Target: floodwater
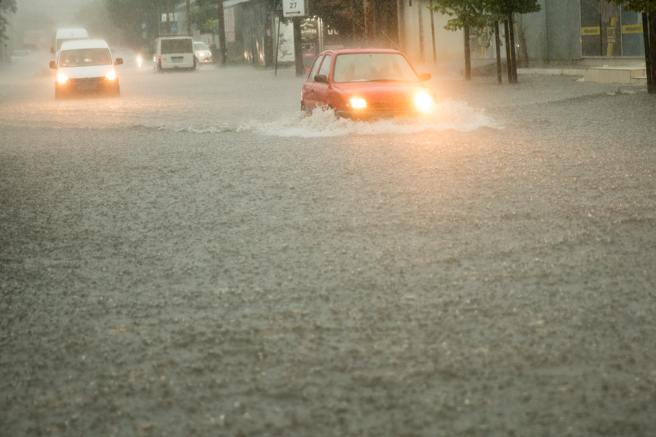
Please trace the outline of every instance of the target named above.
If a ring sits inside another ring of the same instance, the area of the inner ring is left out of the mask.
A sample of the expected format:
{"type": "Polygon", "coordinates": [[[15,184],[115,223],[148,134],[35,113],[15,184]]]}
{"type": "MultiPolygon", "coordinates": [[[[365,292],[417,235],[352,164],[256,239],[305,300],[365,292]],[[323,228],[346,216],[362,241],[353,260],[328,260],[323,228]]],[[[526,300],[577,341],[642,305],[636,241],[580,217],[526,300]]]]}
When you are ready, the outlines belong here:
{"type": "Polygon", "coordinates": [[[656,428],[656,259],[655,108],[644,87],[583,83],[567,77],[520,76],[520,84],[499,86],[489,77],[465,83],[456,72],[430,68],[439,105],[422,119],[367,122],[337,120],[329,111],[306,116],[299,111],[302,82],[290,70],[260,71],[246,66],[165,74],[123,66],[119,69],[122,97],[54,100],[54,79],[47,72],[29,76],[18,70],[0,73],[0,435],[17,435],[478,436],[650,436],[656,428]]]}

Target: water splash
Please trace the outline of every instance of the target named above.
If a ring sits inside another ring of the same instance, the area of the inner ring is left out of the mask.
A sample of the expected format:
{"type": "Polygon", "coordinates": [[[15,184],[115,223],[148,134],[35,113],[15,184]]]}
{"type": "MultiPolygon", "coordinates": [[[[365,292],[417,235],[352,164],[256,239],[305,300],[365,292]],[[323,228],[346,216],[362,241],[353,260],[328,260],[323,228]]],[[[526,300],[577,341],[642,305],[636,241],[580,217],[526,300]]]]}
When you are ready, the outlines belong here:
{"type": "Polygon", "coordinates": [[[353,135],[405,134],[432,131],[454,130],[466,132],[484,127],[495,128],[502,128],[484,114],[484,110],[469,107],[465,102],[446,100],[435,106],[430,112],[414,119],[384,119],[372,121],[357,121],[335,117],[334,111],[318,109],[314,111],[311,116],[307,116],[302,112],[286,115],[274,122],[262,124],[254,122],[242,126],[236,131],[254,131],[262,134],[283,137],[329,137],[353,135]]]}

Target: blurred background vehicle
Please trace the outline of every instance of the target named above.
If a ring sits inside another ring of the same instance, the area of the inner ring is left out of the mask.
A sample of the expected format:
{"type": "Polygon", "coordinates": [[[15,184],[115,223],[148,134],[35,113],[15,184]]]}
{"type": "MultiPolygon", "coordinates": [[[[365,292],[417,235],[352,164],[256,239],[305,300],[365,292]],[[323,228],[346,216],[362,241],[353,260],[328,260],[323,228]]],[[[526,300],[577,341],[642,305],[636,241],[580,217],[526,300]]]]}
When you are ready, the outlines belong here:
{"type": "Polygon", "coordinates": [[[204,42],[195,41],[194,44],[194,48],[196,60],[196,64],[207,64],[212,63],[212,54],[209,46],[204,42]]]}
{"type": "Polygon", "coordinates": [[[197,65],[194,49],[193,39],[190,37],[183,36],[181,37],[159,37],[155,40],[154,65],[155,72],[161,72],[165,70],[195,70],[197,65]]]}
{"type": "Polygon", "coordinates": [[[132,49],[128,48],[119,47],[111,48],[112,56],[115,58],[119,58],[123,59],[124,65],[125,67],[134,68],[138,68],[142,66],[142,58],[138,55],[132,49]]]}

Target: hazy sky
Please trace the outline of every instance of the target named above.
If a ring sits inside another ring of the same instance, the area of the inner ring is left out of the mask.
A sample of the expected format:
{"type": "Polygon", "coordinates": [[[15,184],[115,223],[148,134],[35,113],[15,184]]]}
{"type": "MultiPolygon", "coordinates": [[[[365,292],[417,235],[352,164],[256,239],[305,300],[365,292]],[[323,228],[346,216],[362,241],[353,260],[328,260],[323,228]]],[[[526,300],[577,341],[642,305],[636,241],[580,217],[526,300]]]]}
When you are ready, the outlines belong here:
{"type": "Polygon", "coordinates": [[[19,14],[28,16],[37,13],[41,13],[50,17],[57,23],[69,23],[77,13],[82,4],[88,3],[93,0],[17,0],[19,14]]]}

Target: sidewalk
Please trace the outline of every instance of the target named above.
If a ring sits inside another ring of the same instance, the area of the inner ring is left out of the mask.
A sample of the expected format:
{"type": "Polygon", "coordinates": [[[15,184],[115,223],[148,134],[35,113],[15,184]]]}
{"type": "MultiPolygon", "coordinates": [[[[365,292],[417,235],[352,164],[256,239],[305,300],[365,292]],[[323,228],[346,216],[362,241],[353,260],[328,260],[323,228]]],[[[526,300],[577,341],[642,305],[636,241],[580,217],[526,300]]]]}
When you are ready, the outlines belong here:
{"type": "Polygon", "coordinates": [[[568,68],[518,68],[517,73],[521,75],[539,74],[543,75],[582,76],[584,82],[607,83],[634,84],[647,84],[646,70],[646,66],[616,66],[604,65],[599,67],[594,66],[583,68],[578,67],[568,68]]]}

